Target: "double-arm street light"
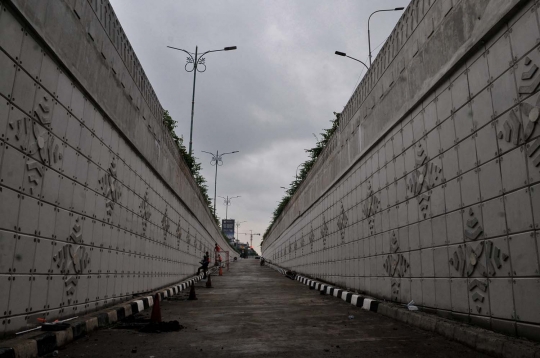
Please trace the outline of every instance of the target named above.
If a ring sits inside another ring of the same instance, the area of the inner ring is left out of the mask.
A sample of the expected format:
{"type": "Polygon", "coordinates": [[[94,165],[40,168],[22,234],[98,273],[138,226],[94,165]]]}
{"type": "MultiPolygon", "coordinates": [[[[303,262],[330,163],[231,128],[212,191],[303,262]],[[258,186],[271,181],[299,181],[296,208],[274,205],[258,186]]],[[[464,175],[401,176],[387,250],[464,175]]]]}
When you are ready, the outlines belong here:
{"type": "Polygon", "coordinates": [[[226,207],[226,221],[228,218],[228,206],[232,205],[231,204],[231,200],[235,198],[239,198],[242,196],[236,196],[232,197],[226,196],[227,197],[218,196],[223,199],[224,199],[224,203],[226,207]]]}
{"type": "Polygon", "coordinates": [[[193,83],[192,99],[191,120],[190,133],[189,150],[189,154],[192,155],[192,139],[193,129],[194,107],[196,76],[196,72],[206,72],[206,67],[205,60],[204,56],[209,53],[215,52],[235,50],[238,48],[235,46],[226,47],[219,50],[213,50],[207,51],[199,55],[198,52],[198,45],[196,48],[194,55],[186,50],[169,46],[166,47],[184,52],[188,55],[185,67],[186,72],[194,72],[193,83]],[[202,69],[198,67],[202,65],[202,69]]]}
{"type": "Polygon", "coordinates": [[[211,155],[212,156],[211,165],[216,167],[215,174],[215,181],[214,202],[214,215],[215,217],[216,209],[216,203],[217,183],[217,170],[218,166],[224,165],[223,164],[222,158],[224,155],[237,153],[240,151],[236,151],[225,153],[219,154],[219,150],[218,152],[217,150],[215,154],[210,152],[205,151],[201,151],[203,152],[211,155]]]}
{"type": "Polygon", "coordinates": [[[370,37],[370,31],[369,22],[371,18],[371,16],[375,14],[375,13],[382,12],[396,11],[400,11],[404,10],[404,7],[395,7],[397,8],[390,9],[386,9],[378,10],[374,12],[371,14],[370,15],[368,19],[368,37],[369,57],[369,63],[371,68],[372,60],[372,55],[370,37]]]}

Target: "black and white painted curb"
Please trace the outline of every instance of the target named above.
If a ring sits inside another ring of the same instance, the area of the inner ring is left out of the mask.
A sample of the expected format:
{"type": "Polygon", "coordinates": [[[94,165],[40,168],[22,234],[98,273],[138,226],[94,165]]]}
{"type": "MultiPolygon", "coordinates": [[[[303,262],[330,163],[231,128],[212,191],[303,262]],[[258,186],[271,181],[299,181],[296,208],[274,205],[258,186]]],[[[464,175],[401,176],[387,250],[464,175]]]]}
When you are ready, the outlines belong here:
{"type": "MultiPolygon", "coordinates": [[[[496,357],[509,358],[519,357],[540,358],[540,344],[530,342],[507,336],[484,329],[419,311],[409,311],[401,305],[378,301],[319,282],[297,274],[296,280],[314,289],[339,298],[357,307],[374,312],[428,331],[434,332],[446,338],[460,343],[476,350],[496,357]]],[[[286,276],[287,270],[273,264],[267,263],[266,265],[286,276]]]]}
{"type": "Polygon", "coordinates": [[[286,275],[286,270],[283,269],[279,267],[272,264],[266,263],[267,266],[271,266],[270,267],[284,275],[286,275]]]}
{"type": "Polygon", "coordinates": [[[302,283],[319,291],[324,291],[327,295],[332,295],[343,300],[352,305],[373,312],[377,312],[379,301],[371,298],[366,297],[344,290],[334,287],[330,285],[321,283],[307,278],[299,275],[296,275],[296,280],[302,283]]]}
{"type": "MultiPolygon", "coordinates": [[[[295,278],[298,281],[314,289],[341,299],[354,306],[373,312],[377,312],[380,302],[372,298],[365,297],[355,293],[351,292],[323,283],[313,280],[297,274],[295,278]]],[[[285,276],[287,271],[273,264],[266,264],[285,276]]]]}
{"type": "MultiPolygon", "coordinates": [[[[0,343],[0,358],[10,358],[23,357],[27,358],[38,357],[54,352],[56,349],[65,345],[84,336],[91,331],[104,327],[150,308],[154,305],[154,296],[158,294],[161,302],[162,299],[176,295],[193,285],[205,276],[200,274],[172,286],[155,291],[148,296],[138,298],[101,311],[69,322],[71,326],[65,330],[54,332],[47,332],[39,334],[40,331],[36,331],[37,335],[27,339],[16,339],[0,343]]],[[[211,268],[208,273],[213,274],[218,268],[211,268]]]]}

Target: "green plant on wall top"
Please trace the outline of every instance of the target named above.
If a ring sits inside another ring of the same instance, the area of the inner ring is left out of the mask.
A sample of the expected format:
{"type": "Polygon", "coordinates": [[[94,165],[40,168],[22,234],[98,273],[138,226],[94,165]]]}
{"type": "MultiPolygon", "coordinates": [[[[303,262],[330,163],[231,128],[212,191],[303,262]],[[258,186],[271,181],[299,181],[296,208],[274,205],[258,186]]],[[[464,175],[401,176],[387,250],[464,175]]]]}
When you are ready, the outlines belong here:
{"type": "Polygon", "coordinates": [[[179,150],[179,151],[187,165],[210,210],[218,226],[220,226],[219,218],[214,213],[211,200],[208,194],[208,189],[206,184],[206,180],[201,173],[201,165],[194,156],[189,154],[186,148],[183,144],[183,137],[179,137],[174,130],[177,126],[177,122],[171,117],[169,112],[166,109],[163,113],[163,121],[179,150]]]}
{"type": "Polygon", "coordinates": [[[335,118],[331,120],[331,127],[322,131],[321,136],[321,140],[317,140],[315,147],[305,150],[309,155],[309,159],[302,163],[300,171],[297,178],[291,183],[289,188],[286,192],[286,195],[282,198],[274,212],[270,223],[263,236],[263,240],[266,238],[275,221],[283,211],[292,197],[305,179],[317,160],[319,156],[327,145],[330,139],[337,129],[339,124],[341,113],[334,112],[335,118]]]}

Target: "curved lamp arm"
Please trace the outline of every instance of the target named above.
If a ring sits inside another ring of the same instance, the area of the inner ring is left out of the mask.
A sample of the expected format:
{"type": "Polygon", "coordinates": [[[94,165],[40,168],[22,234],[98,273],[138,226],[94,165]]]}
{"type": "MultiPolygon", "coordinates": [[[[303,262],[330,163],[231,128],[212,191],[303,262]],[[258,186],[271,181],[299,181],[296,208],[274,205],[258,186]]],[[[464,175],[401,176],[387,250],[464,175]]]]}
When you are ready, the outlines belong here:
{"type": "Polygon", "coordinates": [[[205,55],[212,52],[228,51],[232,50],[236,50],[237,48],[237,46],[229,46],[231,47],[226,47],[222,49],[218,50],[210,50],[205,52],[200,55],[200,59],[201,58],[205,55]]]}
{"type": "MultiPolygon", "coordinates": [[[[193,72],[197,67],[195,61],[196,63],[196,59],[193,57],[191,53],[183,49],[177,48],[170,46],[166,46],[169,48],[185,52],[189,57],[187,62],[185,66],[185,70],[188,72],[193,72]],[[193,65],[193,69],[189,70],[188,71],[187,67],[191,62],[193,65]]],[[[202,72],[204,72],[203,70],[202,72]]],[[[204,63],[203,64],[204,66],[204,63]]],[[[206,71],[206,68],[205,69],[206,71]]]]}
{"type": "MultiPolygon", "coordinates": [[[[346,53],[338,51],[335,51],[335,54],[340,56],[347,57],[356,61],[359,62],[365,66],[367,70],[369,70],[368,66],[362,61],[347,55],[346,53]]],[[[317,136],[316,138],[318,139],[317,136]]]]}
{"type": "Polygon", "coordinates": [[[369,53],[369,57],[370,67],[372,63],[371,60],[372,56],[371,55],[372,51],[371,50],[370,29],[370,22],[371,16],[372,16],[376,13],[380,12],[395,11],[400,11],[406,9],[403,7],[395,7],[397,8],[389,9],[384,9],[378,10],[370,14],[370,15],[368,18],[368,41],[369,53]]]}
{"type": "Polygon", "coordinates": [[[220,157],[224,155],[237,153],[240,151],[234,151],[232,152],[222,153],[220,156],[220,157]]]}
{"type": "Polygon", "coordinates": [[[217,164],[220,158],[220,157],[216,156],[218,155],[210,152],[205,151],[201,151],[201,152],[209,154],[212,156],[211,163],[210,163],[212,166],[217,164]],[[216,164],[213,163],[215,162],[216,164]]]}
{"type": "Polygon", "coordinates": [[[389,9],[384,9],[378,10],[370,14],[370,16],[368,18],[368,30],[369,28],[369,23],[371,16],[375,14],[376,13],[380,12],[395,11],[399,11],[404,10],[404,7],[395,7],[397,8],[389,9]]]}
{"type": "Polygon", "coordinates": [[[215,157],[216,159],[216,154],[210,152],[204,151],[200,151],[211,155],[213,159],[212,159],[213,161],[215,157]]]}

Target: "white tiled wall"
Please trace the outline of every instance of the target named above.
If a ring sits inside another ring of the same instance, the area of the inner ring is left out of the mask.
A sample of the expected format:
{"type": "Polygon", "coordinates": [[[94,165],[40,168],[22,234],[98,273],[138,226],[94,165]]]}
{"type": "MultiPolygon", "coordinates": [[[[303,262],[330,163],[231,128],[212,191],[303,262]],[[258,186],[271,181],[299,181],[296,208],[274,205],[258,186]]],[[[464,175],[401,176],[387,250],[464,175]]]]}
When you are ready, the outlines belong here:
{"type": "MultiPolygon", "coordinates": [[[[180,280],[194,273],[204,252],[212,250],[216,241],[224,248],[225,243],[215,226],[205,227],[200,222],[212,222],[208,211],[196,210],[196,205],[188,207],[176,193],[181,192],[200,207],[199,198],[188,180],[175,177],[176,182],[184,182],[185,186],[172,189],[155,170],[141,153],[145,148],[135,148],[98,105],[86,95],[85,91],[42,42],[15,14],[13,7],[0,5],[0,307],[0,335],[35,324],[38,317],[54,318],[83,313],[180,280]]],[[[138,86],[131,89],[144,98],[144,106],[150,106],[149,112],[161,116],[162,107],[153,103],[152,90],[135,81],[138,86]]],[[[136,134],[139,140],[152,146],[158,143],[154,133],[146,131],[136,134]]],[[[49,1],[48,7],[65,3],[49,1]]],[[[174,157],[170,157],[170,164],[175,165],[174,157]]]]}
{"type": "MultiPolygon", "coordinates": [[[[540,241],[540,159],[540,53],[537,46],[540,35],[537,4],[531,1],[511,19],[492,37],[434,88],[392,128],[382,134],[380,140],[366,152],[323,194],[310,200],[305,212],[293,222],[290,209],[283,214],[263,244],[263,256],[279,265],[381,298],[404,303],[414,300],[417,305],[461,315],[490,318],[494,328],[499,319],[510,324],[507,334],[531,328],[525,335],[539,340],[540,302],[537,298],[540,291],[539,245],[540,241]]],[[[317,166],[329,168],[348,148],[339,143],[317,166]]],[[[334,140],[341,144],[353,136],[360,138],[367,125],[360,125],[354,134],[342,128],[334,140]]],[[[321,181],[319,172],[307,180],[321,181]]],[[[380,121],[380,117],[368,116],[366,121],[380,121]]],[[[396,81],[408,81],[404,73],[396,81]]]]}

